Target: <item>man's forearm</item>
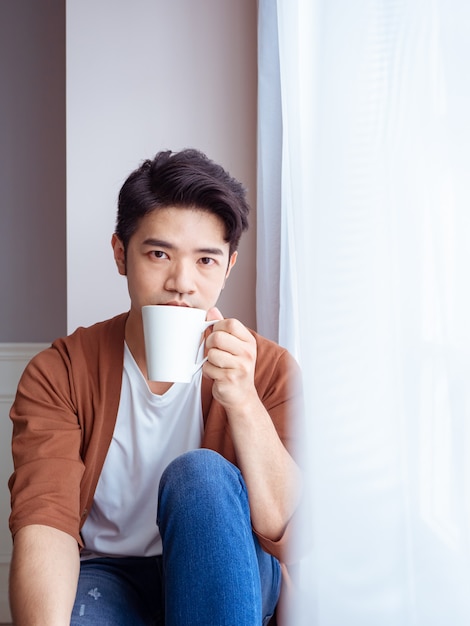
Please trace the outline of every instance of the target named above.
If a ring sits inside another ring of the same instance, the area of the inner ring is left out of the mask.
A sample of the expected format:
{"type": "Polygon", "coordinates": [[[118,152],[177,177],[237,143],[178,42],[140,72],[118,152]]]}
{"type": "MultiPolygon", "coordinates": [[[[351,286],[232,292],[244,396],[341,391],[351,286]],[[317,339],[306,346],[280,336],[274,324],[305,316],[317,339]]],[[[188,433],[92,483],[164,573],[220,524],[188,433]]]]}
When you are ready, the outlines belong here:
{"type": "Polygon", "coordinates": [[[267,412],[257,397],[251,405],[248,400],[241,406],[239,411],[232,409],[228,414],[233,439],[239,464],[248,489],[253,527],[265,537],[275,540],[280,537],[299,502],[302,486],[301,474],[299,468],[282,443],[267,412]]]}
{"type": "Polygon", "coordinates": [[[15,537],[10,574],[10,605],[15,626],[69,626],[71,613],[75,597],[79,572],[79,554],[76,541],[68,534],[47,526],[30,525],[19,530],[15,537]]]}

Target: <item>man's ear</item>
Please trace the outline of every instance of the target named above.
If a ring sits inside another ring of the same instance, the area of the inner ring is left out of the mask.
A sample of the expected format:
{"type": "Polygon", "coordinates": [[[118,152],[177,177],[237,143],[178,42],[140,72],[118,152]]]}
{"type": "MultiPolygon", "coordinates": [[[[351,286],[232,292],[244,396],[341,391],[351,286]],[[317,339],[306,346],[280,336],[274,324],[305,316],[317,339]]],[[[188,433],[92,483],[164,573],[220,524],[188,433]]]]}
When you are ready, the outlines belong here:
{"type": "Polygon", "coordinates": [[[114,254],[114,258],[120,275],[126,276],[126,259],[124,246],[120,238],[114,233],[112,237],[111,243],[114,254]]]}
{"type": "Polygon", "coordinates": [[[223,289],[232,269],[236,263],[238,255],[238,251],[234,251],[236,252],[233,252],[229,260],[229,261],[224,281],[222,288],[223,289]]]}

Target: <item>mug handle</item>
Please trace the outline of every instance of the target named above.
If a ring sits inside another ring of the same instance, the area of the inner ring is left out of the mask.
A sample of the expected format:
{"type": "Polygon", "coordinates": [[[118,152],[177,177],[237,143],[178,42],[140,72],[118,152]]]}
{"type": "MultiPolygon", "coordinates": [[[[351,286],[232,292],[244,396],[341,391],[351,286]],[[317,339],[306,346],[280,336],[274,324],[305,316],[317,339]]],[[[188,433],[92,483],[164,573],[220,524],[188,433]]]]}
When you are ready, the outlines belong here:
{"type": "MultiPolygon", "coordinates": [[[[203,365],[208,359],[207,355],[199,362],[194,365],[193,374],[194,375],[203,365]]],[[[212,320],[210,321],[205,321],[203,324],[203,332],[208,328],[216,323],[221,320],[212,320]]]]}

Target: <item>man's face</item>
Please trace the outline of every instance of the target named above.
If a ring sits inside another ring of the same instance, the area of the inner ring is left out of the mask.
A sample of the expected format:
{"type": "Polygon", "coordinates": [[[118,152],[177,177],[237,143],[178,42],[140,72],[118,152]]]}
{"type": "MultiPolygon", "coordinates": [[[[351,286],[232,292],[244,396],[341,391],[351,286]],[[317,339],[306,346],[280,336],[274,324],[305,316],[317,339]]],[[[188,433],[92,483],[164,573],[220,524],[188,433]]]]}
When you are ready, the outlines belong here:
{"type": "Polygon", "coordinates": [[[218,217],[206,211],[190,208],[170,207],[155,210],[142,218],[136,231],[131,237],[125,258],[122,242],[114,235],[113,240],[114,255],[120,273],[127,276],[129,293],[131,300],[131,315],[140,316],[142,305],[184,305],[207,310],[215,305],[226,280],[236,260],[236,251],[229,259],[229,244],[224,240],[225,230],[223,221],[218,217]]]}

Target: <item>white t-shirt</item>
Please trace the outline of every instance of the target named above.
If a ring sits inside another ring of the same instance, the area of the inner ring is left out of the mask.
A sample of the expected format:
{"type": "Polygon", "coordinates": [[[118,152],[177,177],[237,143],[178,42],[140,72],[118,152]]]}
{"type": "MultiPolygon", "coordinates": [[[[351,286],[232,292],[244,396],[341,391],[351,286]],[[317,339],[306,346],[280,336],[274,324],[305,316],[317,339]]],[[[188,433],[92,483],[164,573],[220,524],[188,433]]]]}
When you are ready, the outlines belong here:
{"type": "Polygon", "coordinates": [[[125,344],[121,398],[114,433],[97,487],[92,508],[82,530],[85,548],[82,552],[82,559],[97,556],[152,556],[162,553],[161,538],[156,524],[158,489],[160,478],[167,465],[180,454],[201,447],[203,424],[201,401],[201,369],[196,373],[190,383],[174,383],[162,397],[151,392],[129,349],[125,344]]]}

